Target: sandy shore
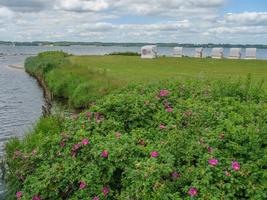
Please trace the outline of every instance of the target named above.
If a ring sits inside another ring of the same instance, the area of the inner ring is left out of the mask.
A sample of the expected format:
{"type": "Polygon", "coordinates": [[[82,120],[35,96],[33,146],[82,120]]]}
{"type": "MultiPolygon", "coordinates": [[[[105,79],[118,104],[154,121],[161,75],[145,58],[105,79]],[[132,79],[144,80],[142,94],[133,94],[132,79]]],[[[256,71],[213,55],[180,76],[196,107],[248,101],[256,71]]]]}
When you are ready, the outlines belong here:
{"type": "Polygon", "coordinates": [[[20,69],[24,69],[24,66],[21,64],[13,64],[11,65],[7,65],[11,68],[20,69]]]}

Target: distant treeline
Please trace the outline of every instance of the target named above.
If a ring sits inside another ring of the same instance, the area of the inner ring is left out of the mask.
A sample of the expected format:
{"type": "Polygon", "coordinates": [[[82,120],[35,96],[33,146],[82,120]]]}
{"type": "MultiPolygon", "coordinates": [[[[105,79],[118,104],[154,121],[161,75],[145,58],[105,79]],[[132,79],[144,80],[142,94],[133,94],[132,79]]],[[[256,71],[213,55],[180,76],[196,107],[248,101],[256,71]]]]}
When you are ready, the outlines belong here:
{"type": "MultiPolygon", "coordinates": [[[[90,46],[112,46],[133,47],[140,47],[146,45],[153,44],[151,43],[118,43],[112,42],[108,43],[100,42],[70,42],[66,41],[56,42],[43,41],[23,42],[22,42],[0,41],[0,45],[5,45],[26,46],[71,46],[75,45],[90,46]]],[[[181,44],[177,43],[153,43],[160,47],[173,47],[178,46],[190,48],[199,47],[207,48],[220,47],[229,48],[233,47],[246,48],[252,47],[255,48],[267,48],[267,45],[257,44],[215,44],[211,43],[205,44],[199,44],[185,43],[181,44]]]]}

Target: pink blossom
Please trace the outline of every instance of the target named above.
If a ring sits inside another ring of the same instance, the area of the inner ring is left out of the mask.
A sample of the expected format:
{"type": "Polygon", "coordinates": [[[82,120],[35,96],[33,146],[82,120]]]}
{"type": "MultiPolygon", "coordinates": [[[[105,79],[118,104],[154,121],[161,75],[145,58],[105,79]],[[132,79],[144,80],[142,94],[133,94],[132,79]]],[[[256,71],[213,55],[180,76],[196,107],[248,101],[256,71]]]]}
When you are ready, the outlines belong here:
{"type": "Polygon", "coordinates": [[[154,158],[158,157],[159,153],[156,151],[152,151],[150,155],[151,155],[152,158],[154,158]]]}
{"type": "Polygon", "coordinates": [[[102,190],[102,192],[104,196],[107,196],[109,192],[109,188],[108,187],[104,187],[102,190]]]}
{"type": "Polygon", "coordinates": [[[32,155],[36,155],[37,154],[37,150],[35,148],[32,152],[32,155]]]}
{"type": "Polygon", "coordinates": [[[198,192],[196,188],[190,188],[188,192],[188,194],[192,197],[196,196],[198,192]]]}
{"type": "Polygon", "coordinates": [[[15,155],[16,157],[21,155],[21,152],[18,150],[17,149],[14,153],[14,157],[15,155]]]}
{"type": "Polygon", "coordinates": [[[227,176],[231,176],[231,173],[229,171],[225,171],[225,175],[227,176]]]}
{"type": "Polygon", "coordinates": [[[103,121],[104,119],[104,118],[101,114],[97,112],[96,114],[95,112],[95,119],[97,123],[99,123],[103,121]]]}
{"type": "Polygon", "coordinates": [[[34,200],[41,200],[40,196],[35,196],[31,199],[34,200]]]}
{"type": "Polygon", "coordinates": [[[82,142],[83,145],[88,145],[89,144],[89,140],[87,139],[83,139],[82,142]]]}
{"type": "Polygon", "coordinates": [[[74,144],[73,147],[74,150],[78,150],[81,146],[80,144],[74,144]]]}
{"type": "Polygon", "coordinates": [[[169,91],[167,90],[160,90],[160,92],[159,96],[161,97],[165,97],[169,95],[169,91]]]}
{"type": "Polygon", "coordinates": [[[180,178],[181,175],[177,172],[173,172],[172,175],[173,178],[176,179],[180,178]]]}
{"type": "Polygon", "coordinates": [[[164,100],[163,103],[165,107],[166,108],[170,107],[170,105],[168,101],[166,100],[164,100]]]}
{"type": "Polygon", "coordinates": [[[79,188],[82,189],[86,188],[86,183],[84,182],[80,182],[80,184],[79,188]]]}
{"type": "Polygon", "coordinates": [[[210,159],[208,162],[210,165],[215,166],[218,164],[218,160],[216,159],[210,159]]]}
{"type": "Polygon", "coordinates": [[[89,120],[90,120],[91,116],[91,112],[87,112],[86,115],[89,120]]]}
{"type": "Polygon", "coordinates": [[[212,153],[213,152],[213,148],[212,147],[208,147],[208,153],[212,153]]]}
{"type": "Polygon", "coordinates": [[[107,158],[109,156],[109,152],[106,150],[104,150],[101,154],[102,157],[107,158]]]}
{"type": "Polygon", "coordinates": [[[18,199],[22,197],[22,192],[20,191],[19,190],[16,194],[16,196],[18,199]]]}
{"type": "Polygon", "coordinates": [[[63,142],[64,141],[60,142],[60,145],[62,148],[65,147],[65,143],[63,142]]]}
{"type": "Polygon", "coordinates": [[[165,126],[166,125],[160,124],[159,128],[161,129],[165,129],[167,127],[165,126]]]}
{"type": "Polygon", "coordinates": [[[237,161],[233,161],[232,164],[232,169],[235,171],[239,171],[240,169],[240,165],[237,161]]]}
{"type": "Polygon", "coordinates": [[[170,113],[173,112],[173,108],[169,107],[165,110],[170,113]]]}
{"type": "Polygon", "coordinates": [[[100,200],[99,197],[96,196],[92,199],[95,200],[100,200]]]}
{"type": "Polygon", "coordinates": [[[121,133],[120,132],[116,132],[115,135],[115,136],[118,140],[121,136],[121,133]]]}

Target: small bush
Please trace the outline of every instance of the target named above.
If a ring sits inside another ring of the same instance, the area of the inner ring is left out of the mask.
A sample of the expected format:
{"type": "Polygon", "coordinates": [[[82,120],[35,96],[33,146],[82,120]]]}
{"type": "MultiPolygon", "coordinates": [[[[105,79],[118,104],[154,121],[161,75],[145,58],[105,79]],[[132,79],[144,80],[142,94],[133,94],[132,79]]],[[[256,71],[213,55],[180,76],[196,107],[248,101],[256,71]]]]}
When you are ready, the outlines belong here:
{"type": "Polygon", "coordinates": [[[107,55],[114,55],[129,56],[141,56],[141,54],[136,52],[114,52],[107,55]]]}
{"type": "MultiPolygon", "coordinates": [[[[131,85],[123,89],[116,91],[100,100],[88,111],[63,121],[60,126],[63,130],[53,126],[45,126],[33,132],[30,138],[36,138],[36,142],[29,142],[13,140],[7,144],[7,154],[6,161],[8,165],[7,181],[11,193],[9,199],[15,199],[16,192],[20,191],[22,195],[21,200],[27,200],[39,195],[41,199],[98,199],[116,199],[120,200],[131,199],[220,199],[266,199],[266,178],[267,110],[266,93],[262,91],[260,86],[252,86],[248,82],[189,82],[181,83],[172,81],[148,85],[131,85]]],[[[80,90],[86,90],[86,86],[80,90]]]]}
{"type": "Polygon", "coordinates": [[[39,53],[38,56],[32,57],[27,58],[25,62],[25,68],[27,72],[33,75],[38,75],[43,76],[50,71],[60,66],[64,63],[66,63],[66,59],[63,58],[70,56],[69,55],[69,54],[59,51],[54,51],[50,52],[47,52],[39,53]]]}

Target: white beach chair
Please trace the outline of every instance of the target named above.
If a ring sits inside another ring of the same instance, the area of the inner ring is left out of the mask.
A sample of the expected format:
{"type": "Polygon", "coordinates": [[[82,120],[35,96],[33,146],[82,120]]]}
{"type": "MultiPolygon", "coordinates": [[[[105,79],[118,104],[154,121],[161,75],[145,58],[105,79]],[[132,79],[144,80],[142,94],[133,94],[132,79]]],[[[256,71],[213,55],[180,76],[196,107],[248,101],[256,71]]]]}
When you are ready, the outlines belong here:
{"type": "Polygon", "coordinates": [[[141,49],[141,58],[144,59],[152,59],[157,57],[157,46],[155,45],[145,45],[147,46],[143,46],[141,49]]]}
{"type": "Polygon", "coordinates": [[[200,48],[196,48],[195,51],[195,57],[198,58],[202,58],[203,56],[203,50],[204,50],[201,46],[200,48]]]}
{"type": "Polygon", "coordinates": [[[255,48],[246,48],[246,54],[245,59],[256,59],[256,55],[257,49],[255,48]]]}
{"type": "Polygon", "coordinates": [[[183,47],[174,47],[173,52],[173,57],[183,57],[183,47]]]}
{"type": "Polygon", "coordinates": [[[241,59],[241,48],[231,48],[230,51],[229,57],[227,58],[232,59],[241,59]]]}
{"type": "Polygon", "coordinates": [[[215,59],[222,59],[223,58],[223,54],[224,50],[223,48],[214,48],[212,49],[212,53],[211,57],[215,59]]]}

